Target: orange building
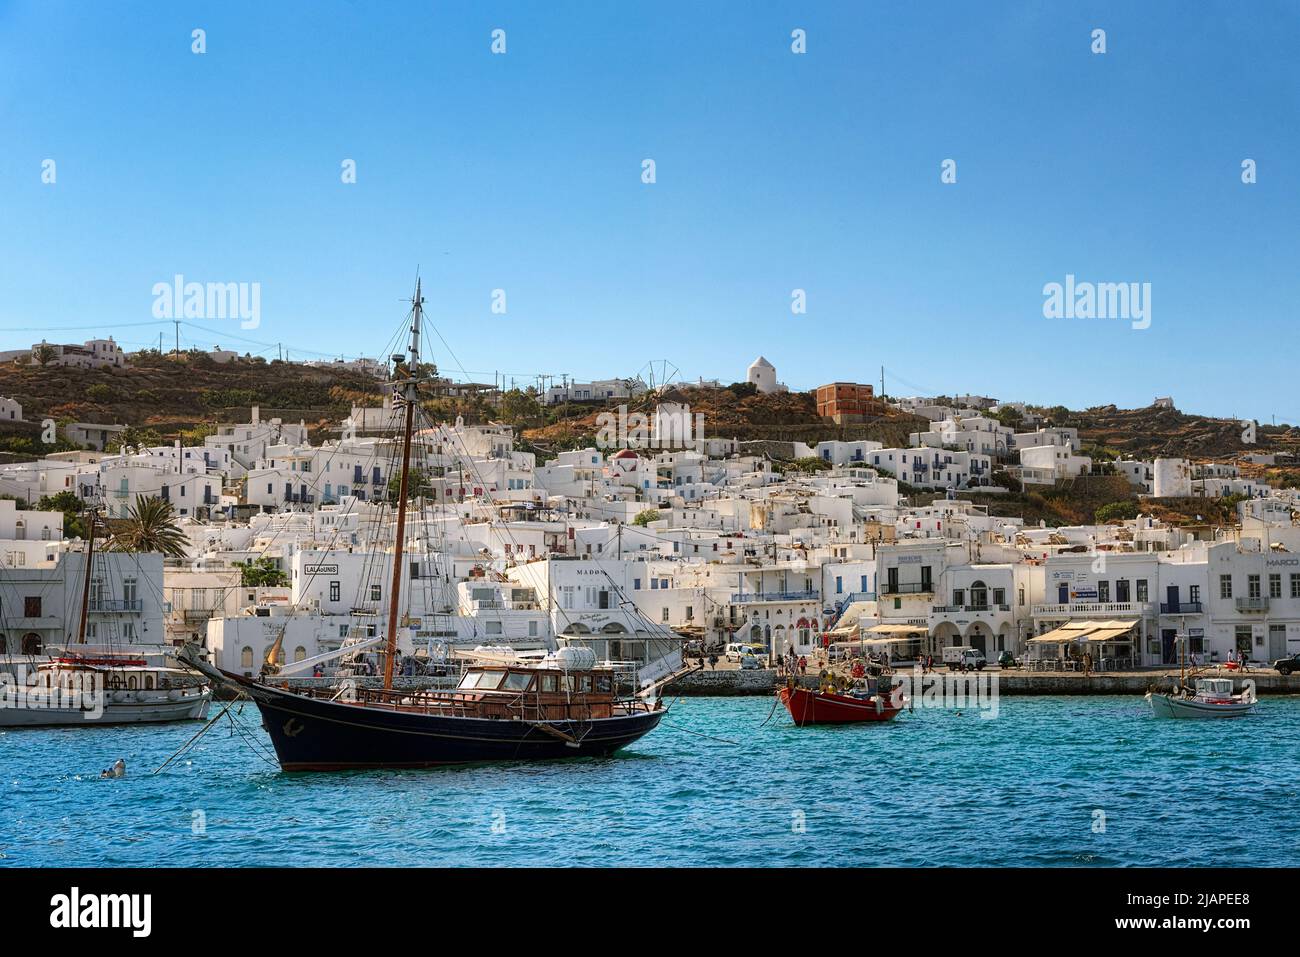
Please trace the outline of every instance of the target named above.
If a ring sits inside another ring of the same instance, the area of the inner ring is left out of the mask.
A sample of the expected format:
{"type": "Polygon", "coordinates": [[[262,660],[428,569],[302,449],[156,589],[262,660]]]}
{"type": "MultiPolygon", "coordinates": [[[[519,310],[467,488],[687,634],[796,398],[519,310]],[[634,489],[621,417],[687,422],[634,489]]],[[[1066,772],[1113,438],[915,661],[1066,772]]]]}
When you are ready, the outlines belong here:
{"type": "Polygon", "coordinates": [[[838,422],[850,421],[873,414],[877,410],[872,385],[844,382],[837,382],[817,387],[816,398],[818,413],[822,417],[831,418],[838,422]]]}

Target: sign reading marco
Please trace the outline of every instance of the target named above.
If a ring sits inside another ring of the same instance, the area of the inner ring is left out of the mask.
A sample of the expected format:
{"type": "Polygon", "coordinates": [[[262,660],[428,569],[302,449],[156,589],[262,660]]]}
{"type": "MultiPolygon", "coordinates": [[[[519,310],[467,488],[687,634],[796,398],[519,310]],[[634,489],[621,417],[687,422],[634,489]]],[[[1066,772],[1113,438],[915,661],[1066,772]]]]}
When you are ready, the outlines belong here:
{"type": "Polygon", "coordinates": [[[694,449],[704,439],[704,415],[698,413],[692,417],[688,404],[666,403],[656,407],[653,413],[628,412],[627,405],[619,405],[617,412],[604,412],[597,416],[596,446],[601,449],[694,449]]]}

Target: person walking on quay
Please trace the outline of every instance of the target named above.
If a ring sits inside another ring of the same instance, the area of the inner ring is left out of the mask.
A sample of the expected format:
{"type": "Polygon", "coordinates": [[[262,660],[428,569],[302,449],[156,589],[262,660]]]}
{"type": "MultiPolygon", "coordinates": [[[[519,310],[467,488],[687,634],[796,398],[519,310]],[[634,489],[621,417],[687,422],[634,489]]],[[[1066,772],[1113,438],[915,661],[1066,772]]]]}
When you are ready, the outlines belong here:
{"type": "Polygon", "coordinates": [[[1083,656],[1084,672],[1085,677],[1090,677],[1092,674],[1092,667],[1093,661],[1091,651],[1086,651],[1083,656]]]}
{"type": "Polygon", "coordinates": [[[801,655],[798,660],[799,671],[800,675],[806,675],[807,671],[807,660],[806,656],[801,655]]]}
{"type": "Polygon", "coordinates": [[[711,654],[708,659],[710,668],[712,670],[716,670],[717,658],[716,654],[711,654]]]}

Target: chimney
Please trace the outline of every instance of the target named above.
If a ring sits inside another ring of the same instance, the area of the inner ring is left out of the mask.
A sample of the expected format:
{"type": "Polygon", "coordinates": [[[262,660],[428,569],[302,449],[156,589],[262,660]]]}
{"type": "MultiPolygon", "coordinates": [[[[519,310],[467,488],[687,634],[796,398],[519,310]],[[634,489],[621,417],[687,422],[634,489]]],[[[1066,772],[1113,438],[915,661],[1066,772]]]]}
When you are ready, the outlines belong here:
{"type": "Polygon", "coordinates": [[[260,421],[260,407],[254,404],[251,408],[251,424],[255,426],[259,425],[260,421]]]}

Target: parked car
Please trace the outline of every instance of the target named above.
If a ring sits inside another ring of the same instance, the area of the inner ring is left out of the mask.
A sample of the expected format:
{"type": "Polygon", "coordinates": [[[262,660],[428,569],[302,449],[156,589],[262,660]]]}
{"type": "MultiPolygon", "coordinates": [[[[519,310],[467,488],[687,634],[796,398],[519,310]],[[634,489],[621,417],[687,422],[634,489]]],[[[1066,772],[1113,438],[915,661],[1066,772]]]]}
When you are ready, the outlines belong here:
{"type": "Polygon", "coordinates": [[[760,669],[764,666],[762,661],[756,656],[752,654],[745,654],[739,660],[741,670],[749,670],[760,669]]]}
{"type": "Polygon", "coordinates": [[[1277,660],[1272,663],[1273,668],[1283,675],[1289,675],[1296,671],[1300,671],[1300,652],[1277,660]]]}
{"type": "Polygon", "coordinates": [[[1020,665],[1010,651],[1004,651],[999,654],[997,661],[1000,668],[1012,668],[1017,667],[1020,665]]]}

